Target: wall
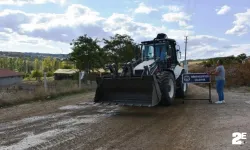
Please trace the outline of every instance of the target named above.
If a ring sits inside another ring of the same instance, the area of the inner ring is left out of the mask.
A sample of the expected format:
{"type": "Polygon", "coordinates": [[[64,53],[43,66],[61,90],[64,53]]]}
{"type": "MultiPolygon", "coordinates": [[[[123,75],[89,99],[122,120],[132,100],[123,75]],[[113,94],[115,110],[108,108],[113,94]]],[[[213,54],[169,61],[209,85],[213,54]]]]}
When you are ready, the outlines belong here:
{"type": "Polygon", "coordinates": [[[8,86],[9,85],[18,84],[22,82],[22,77],[8,77],[4,78],[0,78],[0,86],[8,86]]]}

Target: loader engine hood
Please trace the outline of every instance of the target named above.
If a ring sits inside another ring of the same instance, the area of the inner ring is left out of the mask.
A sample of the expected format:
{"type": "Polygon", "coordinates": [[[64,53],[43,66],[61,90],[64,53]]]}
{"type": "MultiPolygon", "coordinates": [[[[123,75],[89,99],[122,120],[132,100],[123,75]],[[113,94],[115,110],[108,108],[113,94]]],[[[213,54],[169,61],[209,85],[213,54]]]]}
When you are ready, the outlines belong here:
{"type": "Polygon", "coordinates": [[[144,66],[148,66],[150,73],[151,74],[157,69],[157,65],[155,64],[155,60],[151,59],[151,60],[144,61],[137,65],[133,70],[134,75],[139,76],[141,76],[143,74],[144,70],[144,66]],[[154,64],[156,65],[153,65],[154,64]]]}
{"type": "Polygon", "coordinates": [[[144,70],[144,66],[148,66],[154,63],[156,61],[152,59],[153,60],[150,60],[144,61],[137,65],[134,69],[134,71],[137,70],[144,70]]]}

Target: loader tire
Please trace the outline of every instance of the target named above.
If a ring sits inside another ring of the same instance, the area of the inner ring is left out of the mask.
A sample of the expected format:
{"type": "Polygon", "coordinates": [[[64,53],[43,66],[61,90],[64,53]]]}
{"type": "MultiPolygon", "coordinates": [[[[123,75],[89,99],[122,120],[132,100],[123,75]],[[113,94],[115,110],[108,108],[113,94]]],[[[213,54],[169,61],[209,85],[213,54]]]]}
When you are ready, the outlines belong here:
{"type": "Polygon", "coordinates": [[[181,98],[185,98],[186,94],[187,94],[188,84],[187,83],[185,84],[182,83],[182,76],[185,72],[183,70],[182,74],[181,74],[179,79],[178,80],[179,88],[177,88],[176,93],[176,97],[181,98]]]}
{"type": "Polygon", "coordinates": [[[171,72],[166,71],[162,72],[159,76],[159,81],[162,95],[161,100],[161,104],[165,106],[168,106],[173,104],[175,98],[176,88],[176,83],[174,75],[171,72]]]}

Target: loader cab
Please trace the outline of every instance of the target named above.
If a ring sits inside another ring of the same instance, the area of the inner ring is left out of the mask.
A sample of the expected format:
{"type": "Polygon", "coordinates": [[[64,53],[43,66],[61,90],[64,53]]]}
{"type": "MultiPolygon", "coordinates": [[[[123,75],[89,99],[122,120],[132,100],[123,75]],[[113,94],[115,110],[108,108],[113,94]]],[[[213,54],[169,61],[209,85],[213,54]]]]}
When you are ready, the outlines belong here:
{"type": "Polygon", "coordinates": [[[165,58],[167,55],[167,48],[165,44],[155,44],[157,45],[149,44],[150,45],[143,44],[141,48],[142,54],[142,60],[145,61],[153,59],[161,58],[159,59],[162,60],[162,61],[166,59],[165,58]]]}
{"type": "Polygon", "coordinates": [[[167,62],[171,65],[175,65],[179,64],[178,59],[178,52],[176,48],[176,44],[175,40],[159,36],[156,36],[158,37],[151,41],[146,41],[141,43],[141,52],[142,56],[141,56],[143,61],[147,61],[152,59],[157,60],[155,59],[160,59],[160,61],[167,62]],[[162,38],[164,39],[161,39],[162,38]]]}
{"type": "Polygon", "coordinates": [[[141,49],[142,53],[142,60],[145,61],[149,60],[154,59],[154,46],[152,45],[142,45],[141,49]]]}

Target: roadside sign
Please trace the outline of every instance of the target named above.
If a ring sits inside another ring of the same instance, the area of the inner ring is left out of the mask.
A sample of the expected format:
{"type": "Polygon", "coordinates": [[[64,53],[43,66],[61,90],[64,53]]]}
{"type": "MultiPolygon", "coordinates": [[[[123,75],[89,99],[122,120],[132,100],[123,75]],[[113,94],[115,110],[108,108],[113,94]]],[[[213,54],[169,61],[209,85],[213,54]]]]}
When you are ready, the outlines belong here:
{"type": "Polygon", "coordinates": [[[209,75],[205,73],[186,73],[188,74],[183,74],[182,82],[185,83],[211,83],[211,80],[210,75],[209,75]]]}
{"type": "Polygon", "coordinates": [[[200,83],[209,84],[209,90],[208,93],[209,91],[208,95],[210,97],[206,99],[202,98],[196,99],[190,98],[192,99],[184,98],[183,101],[184,104],[184,100],[207,100],[211,103],[212,103],[211,96],[211,78],[209,74],[205,73],[185,73],[187,74],[183,74],[182,81],[182,82],[187,84],[190,83],[200,83]]]}

